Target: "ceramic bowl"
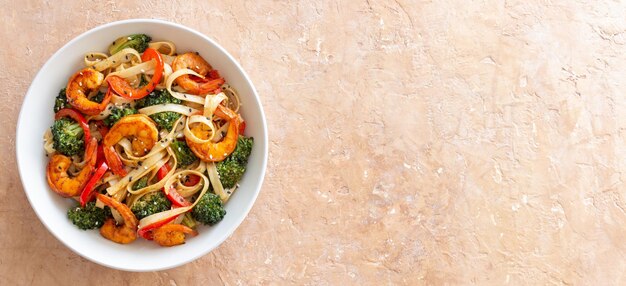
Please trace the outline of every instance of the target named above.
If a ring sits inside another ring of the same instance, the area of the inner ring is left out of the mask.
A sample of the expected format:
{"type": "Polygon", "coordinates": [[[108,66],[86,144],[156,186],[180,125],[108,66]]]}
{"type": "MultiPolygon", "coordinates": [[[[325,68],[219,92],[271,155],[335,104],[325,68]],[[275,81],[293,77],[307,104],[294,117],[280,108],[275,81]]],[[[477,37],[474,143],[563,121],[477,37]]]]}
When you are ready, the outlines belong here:
{"type": "Polygon", "coordinates": [[[258,195],[264,178],[268,154],[268,138],[265,118],[259,97],[250,79],[234,58],[218,44],[203,34],[181,25],[165,21],[149,19],[133,19],[106,24],[87,31],[72,40],[56,52],[43,66],[34,79],[25,97],[18,120],[16,146],[18,166],[24,190],[32,207],[43,224],[55,237],[73,251],[89,260],[108,267],[130,271],[153,271],[175,267],[199,258],[217,247],[230,236],[246,217],[258,195]],[[254,137],[254,147],[245,173],[238,189],[225,206],[227,213],[223,220],[215,226],[199,226],[199,236],[188,238],[185,244],[171,248],[160,247],[152,242],[141,239],[127,245],[116,244],[101,237],[97,230],[83,231],[75,227],[67,218],[67,209],[77,204],[74,200],[60,197],[49,188],[46,179],[45,170],[48,160],[43,149],[43,133],[52,125],[54,99],[60,89],[65,86],[69,77],[78,70],[84,67],[83,56],[90,51],[105,51],[111,42],[121,36],[136,33],[146,33],[156,40],[168,40],[175,43],[178,51],[198,51],[214,68],[218,69],[227,82],[239,91],[242,103],[241,114],[246,121],[246,135],[254,137]]]}

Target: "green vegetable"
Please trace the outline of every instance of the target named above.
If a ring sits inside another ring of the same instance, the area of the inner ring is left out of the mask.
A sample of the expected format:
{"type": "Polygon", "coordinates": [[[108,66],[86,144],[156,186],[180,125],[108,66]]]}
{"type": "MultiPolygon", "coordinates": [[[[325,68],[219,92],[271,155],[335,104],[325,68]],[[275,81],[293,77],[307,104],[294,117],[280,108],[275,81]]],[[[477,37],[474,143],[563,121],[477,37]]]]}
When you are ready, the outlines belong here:
{"type": "Polygon", "coordinates": [[[136,101],[137,108],[142,108],[155,105],[170,103],[180,104],[182,101],[174,97],[165,89],[159,91],[155,90],[145,97],[136,101]]]}
{"type": "Polygon", "coordinates": [[[225,189],[234,187],[244,174],[248,159],[251,153],[253,144],[253,138],[249,137],[239,136],[237,146],[231,155],[224,160],[216,164],[217,171],[220,177],[220,181],[225,189]]]}
{"type": "Polygon", "coordinates": [[[133,190],[138,190],[146,187],[148,182],[148,177],[143,177],[137,181],[132,187],[133,190]]]}
{"type": "Polygon", "coordinates": [[[251,154],[254,141],[252,137],[239,136],[237,144],[235,149],[231,155],[228,157],[232,160],[239,162],[244,165],[247,164],[249,156],[251,154]]]}
{"type": "Polygon", "coordinates": [[[244,174],[245,170],[245,166],[236,161],[227,159],[216,164],[217,171],[219,175],[220,181],[223,187],[228,189],[234,187],[244,174]]]}
{"type": "Polygon", "coordinates": [[[224,210],[222,202],[219,196],[215,194],[207,192],[201,197],[199,201],[193,209],[191,213],[193,218],[199,222],[206,224],[212,225],[217,223],[222,220],[226,213],[226,211],[224,210]]]}
{"type": "Polygon", "coordinates": [[[167,112],[162,112],[151,115],[149,117],[153,119],[157,125],[159,129],[171,130],[172,129],[175,122],[180,118],[181,114],[175,112],[165,111],[167,112]]]}
{"type": "Polygon", "coordinates": [[[84,208],[79,205],[68,210],[67,215],[70,221],[80,229],[83,230],[92,229],[101,227],[104,223],[105,219],[110,215],[110,210],[107,206],[104,209],[96,207],[93,201],[86,204],[84,208]]]}
{"type": "Polygon", "coordinates": [[[140,53],[144,52],[147,47],[149,42],[151,41],[151,37],[147,35],[143,34],[135,34],[126,36],[117,39],[110,45],[108,49],[110,54],[112,55],[126,48],[132,48],[136,50],[140,53]]]}
{"type": "Polygon", "coordinates": [[[120,107],[118,107],[114,106],[111,110],[111,114],[106,118],[105,117],[104,122],[107,126],[111,127],[112,126],[118,121],[122,118],[128,115],[136,114],[139,112],[134,108],[130,107],[130,105],[124,105],[120,107]]]}
{"type": "MultiPolygon", "coordinates": [[[[136,100],[138,110],[139,109],[150,106],[171,103],[176,104],[180,104],[182,101],[172,96],[168,91],[164,89],[165,90],[151,92],[149,95],[137,101],[136,100]]],[[[175,112],[168,111],[149,115],[156,123],[158,128],[161,129],[171,130],[175,122],[180,118],[181,114],[175,112]]]]}
{"type": "Polygon", "coordinates": [[[98,91],[98,92],[95,96],[91,98],[91,101],[99,103],[103,103],[102,102],[105,96],[105,93],[100,91],[98,91]]]}
{"type": "Polygon", "coordinates": [[[170,209],[171,203],[167,198],[164,193],[160,191],[157,191],[146,195],[142,197],[132,205],[131,210],[139,220],[143,218],[156,213],[165,211],[170,209]]]}
{"type": "Polygon", "coordinates": [[[181,223],[186,226],[190,228],[195,228],[197,224],[195,220],[193,218],[190,213],[185,213],[185,214],[181,223]]]}
{"type": "Polygon", "coordinates": [[[170,145],[176,156],[179,165],[184,166],[190,165],[198,159],[192,151],[184,141],[175,141],[170,144],[170,145]]]}
{"type": "Polygon", "coordinates": [[[149,83],[151,81],[146,80],[145,76],[141,76],[140,80],[139,87],[143,87],[149,83]]]}
{"type": "Polygon", "coordinates": [[[55,100],[54,111],[55,113],[64,108],[71,108],[71,106],[67,101],[66,92],[66,88],[64,88],[60,90],[55,100]]]}
{"type": "Polygon", "coordinates": [[[55,150],[67,156],[72,156],[77,154],[83,150],[84,146],[83,130],[78,123],[71,119],[66,117],[58,119],[54,122],[51,128],[53,139],[53,146],[55,150]]]}

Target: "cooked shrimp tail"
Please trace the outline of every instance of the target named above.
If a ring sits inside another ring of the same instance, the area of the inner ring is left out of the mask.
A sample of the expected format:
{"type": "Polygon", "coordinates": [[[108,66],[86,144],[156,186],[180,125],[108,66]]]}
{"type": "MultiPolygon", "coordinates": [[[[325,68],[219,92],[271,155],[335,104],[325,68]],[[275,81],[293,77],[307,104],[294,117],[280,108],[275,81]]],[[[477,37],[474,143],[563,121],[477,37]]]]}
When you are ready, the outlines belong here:
{"type": "Polygon", "coordinates": [[[133,242],[137,237],[136,231],[138,223],[137,219],[128,206],[102,194],[98,194],[98,200],[102,201],[106,205],[118,211],[124,220],[123,224],[118,226],[114,219],[110,218],[105,221],[105,223],[100,230],[101,235],[106,238],[117,243],[126,244],[133,242]]]}
{"type": "Polygon", "coordinates": [[[84,158],[86,162],[82,169],[73,177],[68,174],[68,171],[72,163],[71,159],[69,157],[59,154],[53,154],[47,166],[47,180],[50,187],[58,194],[65,197],[71,197],[78,196],[87,182],[90,178],[95,167],[97,152],[96,154],[97,142],[93,137],[88,143],[85,149],[84,158]]]}
{"type": "Polygon", "coordinates": [[[153,238],[155,242],[162,246],[173,246],[183,244],[185,241],[185,234],[190,234],[195,237],[198,233],[194,230],[186,226],[178,224],[166,224],[156,229],[153,233],[153,238]]]}
{"type": "Polygon", "coordinates": [[[111,98],[111,93],[107,92],[104,98],[100,103],[92,101],[88,98],[89,93],[99,88],[103,81],[105,75],[95,70],[90,68],[86,68],[74,74],[69,81],[66,88],[66,95],[68,103],[76,109],[87,115],[97,115],[105,109],[111,98]]]}
{"type": "Polygon", "coordinates": [[[199,54],[190,52],[177,56],[173,62],[172,67],[174,71],[182,69],[190,69],[203,76],[209,75],[209,78],[203,78],[205,79],[198,78],[194,79],[191,75],[183,75],[177,78],[176,79],[176,83],[190,94],[201,95],[205,95],[210,93],[221,87],[221,85],[225,82],[206,60],[203,59],[199,54]]]}

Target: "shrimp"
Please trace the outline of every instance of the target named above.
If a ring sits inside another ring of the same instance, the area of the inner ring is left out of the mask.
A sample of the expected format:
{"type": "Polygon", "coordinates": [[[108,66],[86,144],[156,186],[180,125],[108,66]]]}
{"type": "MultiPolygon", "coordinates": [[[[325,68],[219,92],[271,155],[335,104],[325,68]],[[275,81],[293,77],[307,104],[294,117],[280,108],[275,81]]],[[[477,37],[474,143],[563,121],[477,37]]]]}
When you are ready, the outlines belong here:
{"type": "Polygon", "coordinates": [[[111,94],[108,92],[101,103],[91,101],[87,96],[90,92],[100,87],[104,78],[103,74],[91,68],[86,68],[76,73],[70,78],[66,88],[66,96],[69,103],[72,106],[83,113],[89,115],[97,115],[105,109],[111,98],[111,94]]]}
{"type": "Polygon", "coordinates": [[[162,246],[172,246],[179,245],[185,243],[185,233],[195,236],[199,233],[196,231],[186,226],[178,224],[167,224],[160,227],[153,231],[153,238],[155,242],[162,246]]]}
{"type": "Polygon", "coordinates": [[[52,190],[64,197],[72,197],[80,195],[84,186],[90,178],[95,167],[97,155],[96,151],[97,145],[97,140],[93,137],[86,146],[84,156],[86,163],[75,177],[71,177],[67,172],[71,164],[71,160],[69,157],[59,154],[53,154],[47,166],[47,181],[52,190]]]}
{"type": "MultiPolygon", "coordinates": [[[[189,75],[182,75],[176,79],[176,83],[190,94],[201,95],[205,95],[217,89],[225,82],[223,78],[214,78],[195,80],[189,75]]],[[[209,63],[204,60],[201,56],[196,53],[189,52],[176,57],[172,64],[173,71],[176,71],[182,69],[190,69],[203,76],[210,75],[210,72],[214,70],[209,63]]]]}
{"type": "MultiPolygon", "coordinates": [[[[215,115],[229,122],[227,133],[223,140],[219,142],[196,143],[187,137],[186,142],[195,155],[205,162],[216,162],[224,160],[229,155],[233,152],[236,146],[239,134],[239,128],[240,120],[238,115],[230,109],[222,105],[219,105],[215,112],[215,115]]],[[[208,134],[204,125],[196,125],[189,130],[196,136],[203,139],[208,138],[208,134]]]]}
{"type": "Polygon", "coordinates": [[[98,194],[98,199],[106,205],[118,211],[124,220],[124,224],[120,226],[117,226],[114,219],[110,218],[106,220],[99,233],[104,237],[114,242],[122,244],[127,244],[133,242],[138,237],[136,232],[138,224],[138,220],[137,219],[128,206],[102,194],[98,194]]]}
{"type": "Polygon", "coordinates": [[[117,122],[113,126],[106,135],[103,140],[103,148],[106,159],[114,173],[122,176],[126,174],[121,161],[113,146],[119,142],[122,138],[132,136],[132,150],[134,156],[143,156],[153,147],[158,139],[158,131],[154,122],[147,116],[143,114],[136,114],[123,117],[117,122]]]}

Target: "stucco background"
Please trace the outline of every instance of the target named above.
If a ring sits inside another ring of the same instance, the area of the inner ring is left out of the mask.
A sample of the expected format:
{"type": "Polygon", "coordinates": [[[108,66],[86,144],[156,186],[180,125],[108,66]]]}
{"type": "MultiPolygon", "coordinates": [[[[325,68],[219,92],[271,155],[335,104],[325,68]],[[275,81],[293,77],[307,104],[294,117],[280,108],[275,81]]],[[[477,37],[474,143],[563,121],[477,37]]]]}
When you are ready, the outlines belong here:
{"type": "Polygon", "coordinates": [[[626,214],[625,210],[626,130],[626,3],[622,1],[517,0],[365,1],[104,1],[1,1],[0,93],[0,144],[3,155],[0,165],[0,284],[5,285],[141,285],[231,285],[284,284],[338,285],[549,284],[625,285],[626,214]],[[270,138],[270,159],[263,189],[249,216],[231,238],[213,252],[192,263],[171,270],[152,273],[125,273],[101,267],[72,253],[45,230],[26,201],[16,169],[14,138],[16,120],[24,94],[40,66],[62,45],[80,33],[103,23],[135,17],[160,18],[187,25],[218,41],[239,61],[257,86],[267,116],[270,138]]]}

